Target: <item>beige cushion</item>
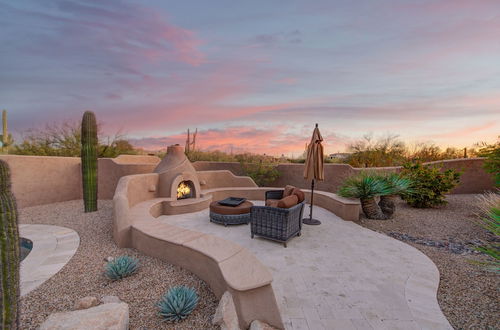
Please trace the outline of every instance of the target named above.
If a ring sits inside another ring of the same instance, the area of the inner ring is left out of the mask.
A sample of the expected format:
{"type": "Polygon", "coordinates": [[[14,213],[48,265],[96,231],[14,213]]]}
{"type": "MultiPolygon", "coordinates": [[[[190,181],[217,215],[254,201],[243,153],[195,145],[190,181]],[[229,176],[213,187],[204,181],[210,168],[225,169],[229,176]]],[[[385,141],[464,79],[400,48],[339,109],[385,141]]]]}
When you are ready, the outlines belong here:
{"type": "Polygon", "coordinates": [[[277,204],[279,200],[275,199],[268,199],[265,201],[265,205],[268,206],[278,207],[277,206],[277,204]]]}
{"type": "Polygon", "coordinates": [[[297,196],[298,197],[298,201],[299,203],[305,200],[305,195],[303,191],[302,191],[298,188],[294,188],[294,191],[293,189],[292,194],[297,196]]]}
{"type": "Polygon", "coordinates": [[[286,185],[284,189],[283,196],[284,197],[290,196],[292,193],[293,189],[295,189],[295,187],[291,185],[286,185]]]}
{"type": "Polygon", "coordinates": [[[298,204],[298,199],[297,195],[294,194],[283,198],[280,200],[278,202],[277,206],[281,208],[289,208],[298,204]]]}
{"type": "Polygon", "coordinates": [[[266,206],[274,207],[278,207],[279,200],[272,199],[268,199],[267,201],[266,199],[266,206]]]}

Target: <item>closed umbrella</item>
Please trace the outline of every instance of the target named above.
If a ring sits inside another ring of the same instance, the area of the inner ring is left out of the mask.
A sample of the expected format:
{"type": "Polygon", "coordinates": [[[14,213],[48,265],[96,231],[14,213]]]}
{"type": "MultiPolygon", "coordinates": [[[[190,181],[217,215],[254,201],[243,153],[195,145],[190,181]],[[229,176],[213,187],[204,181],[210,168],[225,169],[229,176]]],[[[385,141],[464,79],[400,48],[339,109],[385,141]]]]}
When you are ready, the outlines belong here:
{"type": "Polygon", "coordinates": [[[322,142],[323,140],[317,124],[316,123],[313,133],[312,137],[307,149],[307,156],[305,164],[304,173],[304,178],[311,181],[311,189],[310,212],[309,218],[304,218],[303,221],[304,224],[313,225],[318,225],[322,223],[318,220],[312,218],[313,202],[314,192],[314,188],[315,180],[323,181],[324,179],[323,159],[324,159],[322,142]]]}

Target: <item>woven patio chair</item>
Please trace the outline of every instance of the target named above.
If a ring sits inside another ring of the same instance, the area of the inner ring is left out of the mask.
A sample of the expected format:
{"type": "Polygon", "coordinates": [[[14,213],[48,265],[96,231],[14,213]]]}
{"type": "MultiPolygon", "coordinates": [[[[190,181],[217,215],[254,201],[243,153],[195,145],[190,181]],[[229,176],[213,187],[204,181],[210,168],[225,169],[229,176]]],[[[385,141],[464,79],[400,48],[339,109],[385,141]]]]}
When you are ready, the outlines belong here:
{"type": "MultiPolygon", "coordinates": [[[[251,237],[258,236],[283,243],[284,247],[287,247],[287,243],[291,238],[301,235],[303,209],[306,202],[302,202],[289,208],[282,208],[267,206],[253,206],[251,209],[251,237]]],[[[283,190],[267,191],[266,194],[266,199],[281,199],[283,194],[283,190]]]]}

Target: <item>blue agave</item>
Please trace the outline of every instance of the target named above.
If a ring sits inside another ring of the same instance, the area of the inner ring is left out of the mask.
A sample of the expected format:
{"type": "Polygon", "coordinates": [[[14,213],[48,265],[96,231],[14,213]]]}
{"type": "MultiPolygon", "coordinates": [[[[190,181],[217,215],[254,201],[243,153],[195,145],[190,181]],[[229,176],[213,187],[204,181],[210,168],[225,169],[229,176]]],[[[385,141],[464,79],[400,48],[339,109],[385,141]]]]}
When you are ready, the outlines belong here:
{"type": "Polygon", "coordinates": [[[139,267],[139,260],[128,256],[120,256],[107,263],[105,269],[105,273],[107,277],[113,280],[117,280],[131,275],[136,272],[139,267]]]}
{"type": "Polygon", "coordinates": [[[198,302],[198,296],[195,290],[192,288],[184,286],[177,286],[168,290],[168,291],[161,299],[158,303],[158,306],[160,310],[159,314],[167,321],[174,322],[180,321],[186,318],[195,308],[198,302]]]}

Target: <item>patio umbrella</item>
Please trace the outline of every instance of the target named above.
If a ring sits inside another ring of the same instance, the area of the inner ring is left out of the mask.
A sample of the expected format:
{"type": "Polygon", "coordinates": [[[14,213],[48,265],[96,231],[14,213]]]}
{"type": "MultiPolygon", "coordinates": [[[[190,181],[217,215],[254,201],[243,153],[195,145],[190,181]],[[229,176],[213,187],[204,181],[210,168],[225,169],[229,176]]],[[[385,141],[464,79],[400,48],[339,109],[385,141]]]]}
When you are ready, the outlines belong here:
{"type": "Polygon", "coordinates": [[[307,156],[305,164],[304,173],[304,178],[311,181],[311,190],[310,211],[309,218],[304,218],[303,221],[304,224],[313,225],[318,225],[322,223],[320,221],[312,218],[313,202],[314,192],[314,188],[315,180],[324,180],[323,159],[324,159],[322,142],[323,140],[317,124],[316,123],[313,133],[312,137],[307,149],[307,156]]]}

